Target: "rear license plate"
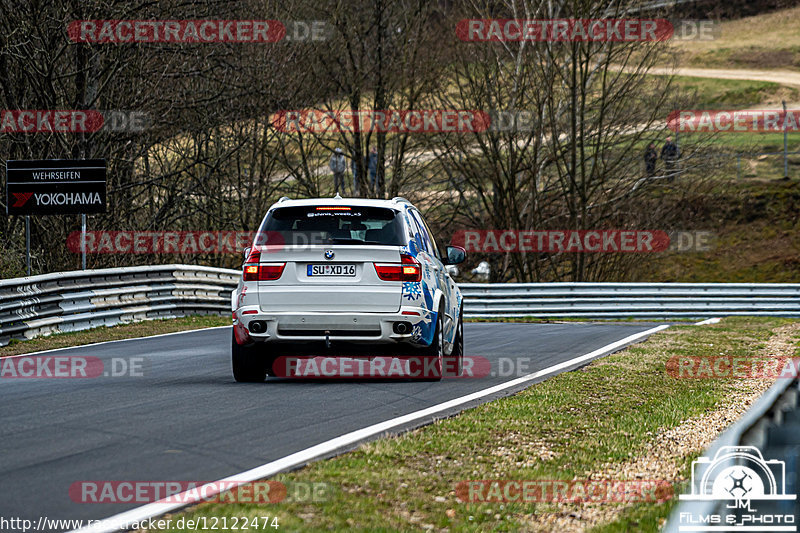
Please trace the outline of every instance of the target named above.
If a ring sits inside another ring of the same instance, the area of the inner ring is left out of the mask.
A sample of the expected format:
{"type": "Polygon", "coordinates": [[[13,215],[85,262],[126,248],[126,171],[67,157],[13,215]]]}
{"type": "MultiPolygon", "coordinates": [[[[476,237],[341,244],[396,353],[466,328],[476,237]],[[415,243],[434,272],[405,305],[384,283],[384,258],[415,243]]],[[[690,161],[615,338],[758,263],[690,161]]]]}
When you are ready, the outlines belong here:
{"type": "Polygon", "coordinates": [[[311,277],[326,276],[345,276],[354,277],[356,274],[356,264],[309,264],[307,267],[307,276],[311,277]]]}

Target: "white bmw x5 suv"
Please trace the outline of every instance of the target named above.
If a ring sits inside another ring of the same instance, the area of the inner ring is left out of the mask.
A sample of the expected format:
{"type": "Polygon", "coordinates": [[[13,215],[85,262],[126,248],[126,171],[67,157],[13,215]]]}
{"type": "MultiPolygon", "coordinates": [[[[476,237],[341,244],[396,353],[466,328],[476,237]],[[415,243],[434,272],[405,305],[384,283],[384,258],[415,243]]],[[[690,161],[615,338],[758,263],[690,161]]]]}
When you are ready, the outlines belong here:
{"type": "Polygon", "coordinates": [[[246,250],[242,277],[232,295],[233,324],[232,355],[233,376],[237,381],[260,382],[270,373],[275,359],[296,350],[313,355],[350,355],[354,351],[369,356],[370,350],[393,346],[394,353],[431,358],[439,374],[432,379],[441,379],[444,360],[460,374],[463,357],[463,304],[461,292],[444,267],[464,262],[464,248],[447,246],[442,252],[419,211],[403,197],[390,200],[344,199],[338,196],[331,199],[281,200],[271,207],[262,222],[252,246],[246,250]]]}

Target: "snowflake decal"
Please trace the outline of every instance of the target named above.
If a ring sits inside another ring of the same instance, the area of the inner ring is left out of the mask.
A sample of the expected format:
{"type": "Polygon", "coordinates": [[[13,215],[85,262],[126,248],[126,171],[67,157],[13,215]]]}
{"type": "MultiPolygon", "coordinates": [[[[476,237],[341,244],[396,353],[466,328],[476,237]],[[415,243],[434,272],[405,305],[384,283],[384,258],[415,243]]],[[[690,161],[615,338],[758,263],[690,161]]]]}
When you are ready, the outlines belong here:
{"type": "Polygon", "coordinates": [[[419,282],[403,282],[403,292],[405,297],[409,300],[418,300],[421,296],[421,290],[419,282]]]}
{"type": "Polygon", "coordinates": [[[422,330],[421,332],[421,327],[418,325],[414,325],[412,329],[412,339],[414,340],[418,340],[421,338],[422,330]]]}

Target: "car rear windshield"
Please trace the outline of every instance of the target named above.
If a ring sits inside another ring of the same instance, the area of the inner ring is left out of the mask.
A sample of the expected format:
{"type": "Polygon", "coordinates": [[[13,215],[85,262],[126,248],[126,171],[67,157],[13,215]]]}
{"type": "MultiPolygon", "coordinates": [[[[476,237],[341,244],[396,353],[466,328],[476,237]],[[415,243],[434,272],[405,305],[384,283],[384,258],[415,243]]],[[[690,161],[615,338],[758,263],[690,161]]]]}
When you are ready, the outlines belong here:
{"type": "Polygon", "coordinates": [[[333,206],[320,205],[316,206],[286,207],[272,210],[263,222],[256,239],[256,244],[363,244],[399,246],[404,244],[402,225],[398,212],[389,208],[357,206],[333,206]]]}

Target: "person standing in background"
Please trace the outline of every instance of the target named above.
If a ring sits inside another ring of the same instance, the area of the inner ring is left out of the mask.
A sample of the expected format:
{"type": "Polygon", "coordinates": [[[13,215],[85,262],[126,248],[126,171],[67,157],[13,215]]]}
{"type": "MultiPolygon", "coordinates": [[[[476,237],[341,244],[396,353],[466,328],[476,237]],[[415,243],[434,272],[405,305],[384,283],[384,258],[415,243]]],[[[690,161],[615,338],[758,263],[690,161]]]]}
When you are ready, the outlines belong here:
{"type": "Polygon", "coordinates": [[[340,186],[343,194],[345,192],[344,175],[346,168],[346,161],[341,148],[337,147],[329,162],[329,166],[334,175],[334,184],[335,194],[339,194],[340,186]]]}
{"type": "Polygon", "coordinates": [[[677,145],[672,142],[672,137],[670,136],[666,138],[666,142],[663,147],[661,153],[661,157],[664,162],[666,172],[671,180],[674,176],[671,175],[674,169],[679,156],[679,150],[677,145]]]}

